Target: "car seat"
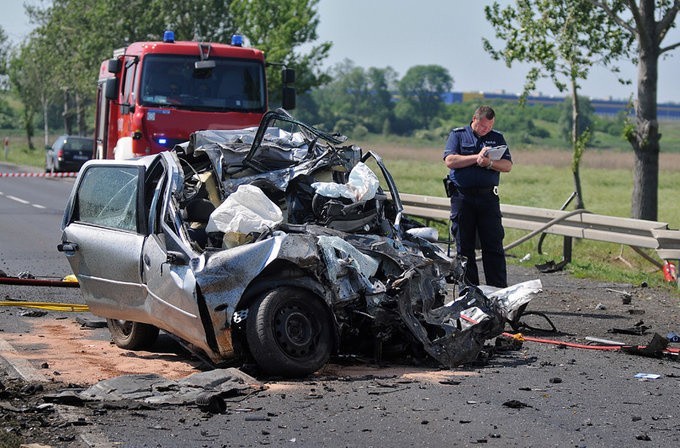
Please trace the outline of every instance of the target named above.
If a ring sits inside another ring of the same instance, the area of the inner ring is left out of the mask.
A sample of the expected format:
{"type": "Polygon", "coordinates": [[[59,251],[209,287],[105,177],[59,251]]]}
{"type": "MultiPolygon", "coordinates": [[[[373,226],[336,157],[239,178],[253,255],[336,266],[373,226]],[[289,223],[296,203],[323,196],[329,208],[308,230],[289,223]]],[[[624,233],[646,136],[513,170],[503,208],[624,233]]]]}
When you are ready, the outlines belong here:
{"type": "Polygon", "coordinates": [[[207,224],[211,214],[216,208],[214,204],[209,200],[205,198],[196,198],[188,202],[185,207],[185,221],[189,224],[188,231],[190,238],[200,246],[200,248],[205,248],[208,238],[205,228],[207,224]]]}

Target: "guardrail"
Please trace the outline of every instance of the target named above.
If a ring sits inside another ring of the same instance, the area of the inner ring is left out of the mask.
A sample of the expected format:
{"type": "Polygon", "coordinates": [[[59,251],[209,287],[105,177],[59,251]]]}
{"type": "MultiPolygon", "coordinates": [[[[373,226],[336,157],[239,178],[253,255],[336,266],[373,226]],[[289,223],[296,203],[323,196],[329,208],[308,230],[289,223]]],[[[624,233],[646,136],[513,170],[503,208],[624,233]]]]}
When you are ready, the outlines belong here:
{"type": "MultiPolygon", "coordinates": [[[[667,223],[593,214],[585,210],[566,211],[501,204],[502,219],[504,227],[530,231],[531,236],[544,233],[565,236],[564,253],[565,260],[571,261],[571,238],[579,238],[628,245],[635,248],[655,249],[659,257],[664,260],[680,260],[680,230],[670,230],[667,223]]],[[[429,220],[448,221],[450,213],[450,202],[448,198],[399,193],[403,203],[405,214],[429,220]]]]}

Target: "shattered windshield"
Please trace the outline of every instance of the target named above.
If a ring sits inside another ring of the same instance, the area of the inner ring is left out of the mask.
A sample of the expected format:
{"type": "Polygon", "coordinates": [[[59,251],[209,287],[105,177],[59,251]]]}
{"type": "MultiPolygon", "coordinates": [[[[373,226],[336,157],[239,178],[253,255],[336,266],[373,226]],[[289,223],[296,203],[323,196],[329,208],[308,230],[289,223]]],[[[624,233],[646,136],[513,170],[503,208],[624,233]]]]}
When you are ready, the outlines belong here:
{"type": "Polygon", "coordinates": [[[266,107],[266,94],[264,68],[260,62],[225,58],[210,58],[216,63],[213,68],[195,69],[196,56],[151,54],[145,57],[141,83],[141,104],[149,106],[169,106],[196,110],[219,111],[236,111],[263,112],[266,107]]]}

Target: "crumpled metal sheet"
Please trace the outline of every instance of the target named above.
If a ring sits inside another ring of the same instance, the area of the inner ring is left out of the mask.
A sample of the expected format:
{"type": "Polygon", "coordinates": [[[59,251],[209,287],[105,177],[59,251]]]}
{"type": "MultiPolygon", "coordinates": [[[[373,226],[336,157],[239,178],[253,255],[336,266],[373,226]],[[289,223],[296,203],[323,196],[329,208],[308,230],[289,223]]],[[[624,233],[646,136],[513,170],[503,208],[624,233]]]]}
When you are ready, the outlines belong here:
{"type": "Polygon", "coordinates": [[[101,381],[76,395],[84,401],[109,401],[132,400],[142,401],[149,404],[185,404],[194,403],[199,395],[208,392],[224,397],[246,395],[256,391],[264,389],[264,385],[254,378],[235,368],[217,369],[197,373],[176,381],[170,380],[156,374],[124,375],[101,381]]]}
{"type": "Polygon", "coordinates": [[[478,287],[466,287],[457,299],[440,307],[432,308],[432,301],[427,299],[422,301],[422,308],[418,308],[419,303],[413,297],[432,297],[425,295],[414,295],[428,293],[422,290],[423,282],[415,282],[409,279],[410,291],[402,293],[399,299],[400,314],[413,333],[423,344],[425,351],[444,365],[451,368],[475,360],[482,349],[486,340],[496,337],[502,333],[508,316],[530,301],[533,295],[540,291],[540,280],[536,289],[536,280],[511,287],[509,292],[501,297],[486,297],[478,287]],[[431,337],[426,326],[436,327],[435,337],[431,337]],[[424,323],[415,318],[418,314],[422,315],[424,323]]]}

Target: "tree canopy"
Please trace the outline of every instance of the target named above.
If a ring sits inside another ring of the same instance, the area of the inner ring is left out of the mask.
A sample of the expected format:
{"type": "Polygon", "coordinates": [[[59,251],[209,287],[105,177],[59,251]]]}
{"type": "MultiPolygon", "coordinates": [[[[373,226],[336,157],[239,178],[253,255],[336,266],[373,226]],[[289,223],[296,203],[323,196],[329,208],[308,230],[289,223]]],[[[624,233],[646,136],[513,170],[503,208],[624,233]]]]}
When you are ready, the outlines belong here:
{"type": "Polygon", "coordinates": [[[421,127],[427,128],[432,122],[433,118],[442,111],[444,103],[442,97],[444,93],[451,91],[453,84],[453,79],[446,68],[436,65],[420,65],[409,68],[399,84],[399,91],[402,102],[399,104],[404,106],[406,110],[401,115],[409,118],[421,127]]]}
{"type": "MultiPolygon", "coordinates": [[[[54,0],[46,7],[26,6],[27,13],[36,27],[22,47],[47,56],[42,60],[30,62],[22,59],[29,54],[28,50],[18,50],[12,60],[17,66],[16,73],[34,69],[50,73],[50,80],[43,76],[35,81],[43,84],[31,84],[15,78],[15,88],[25,103],[35,103],[35,98],[52,98],[54,102],[67,104],[64,116],[70,116],[66,109],[75,108],[80,132],[84,132],[86,108],[92,106],[100,63],[111,56],[114,50],[132,42],[160,40],[165,29],[173,29],[178,40],[194,40],[208,42],[229,42],[232,34],[238,32],[246,35],[248,42],[264,51],[268,63],[280,63],[296,68],[299,74],[295,87],[304,91],[325,82],[327,76],[320,66],[332,45],[327,42],[317,44],[308,49],[301,48],[317,39],[316,29],[318,25],[317,0],[282,0],[275,2],[256,0],[196,0],[189,2],[169,2],[162,0],[113,0],[93,2],[86,0],[54,0]]],[[[277,66],[268,68],[270,96],[276,103],[281,84],[277,66]]],[[[43,107],[50,102],[43,101],[43,107]]]]}
{"type": "Polygon", "coordinates": [[[9,56],[9,44],[8,39],[3,27],[0,25],[0,75],[5,75],[7,68],[7,60],[9,56]]]}

